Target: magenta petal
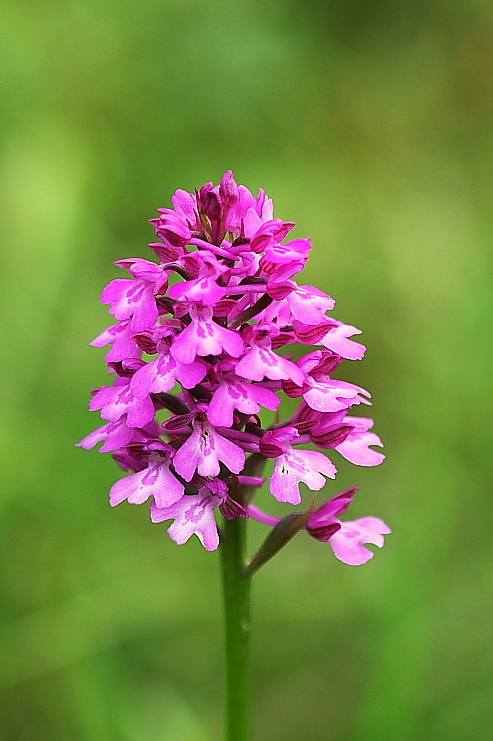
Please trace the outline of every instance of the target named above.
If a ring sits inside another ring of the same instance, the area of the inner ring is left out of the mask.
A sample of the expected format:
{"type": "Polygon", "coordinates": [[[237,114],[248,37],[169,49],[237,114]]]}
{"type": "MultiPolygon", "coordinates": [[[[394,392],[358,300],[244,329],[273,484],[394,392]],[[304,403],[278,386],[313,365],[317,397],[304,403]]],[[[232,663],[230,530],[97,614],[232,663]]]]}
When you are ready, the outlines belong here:
{"type": "Polygon", "coordinates": [[[245,460],[245,453],[240,447],[218,434],[208,422],[194,422],[194,431],[176,452],[173,463],[176,472],[187,481],[191,480],[196,470],[201,475],[207,477],[215,477],[220,473],[220,461],[233,473],[240,473],[244,466],[245,460]]]}
{"type": "Polygon", "coordinates": [[[127,426],[121,419],[116,422],[110,423],[99,428],[81,441],[78,445],[87,449],[92,449],[98,442],[105,441],[98,452],[110,452],[124,447],[129,444],[135,434],[135,430],[127,426]]]}
{"type": "Polygon", "coordinates": [[[299,450],[292,449],[275,459],[274,470],[270,483],[270,491],[277,500],[294,504],[299,504],[301,500],[298,486],[300,482],[305,483],[311,491],[317,491],[323,488],[326,483],[324,475],[334,479],[337,470],[330,460],[322,454],[315,451],[299,450]]]}
{"type": "Polygon", "coordinates": [[[120,320],[125,320],[131,318],[131,328],[134,333],[142,331],[154,325],[158,316],[158,312],[153,292],[154,288],[153,284],[146,281],[131,279],[114,279],[104,290],[101,297],[102,303],[111,303],[110,313],[120,320]]]}
{"type": "Polygon", "coordinates": [[[181,189],[178,189],[172,197],[171,199],[174,209],[185,217],[186,221],[192,224],[196,222],[198,217],[197,210],[197,205],[195,196],[188,192],[181,189]]]}
{"type": "Polygon", "coordinates": [[[103,419],[113,422],[117,422],[121,418],[123,414],[127,415],[126,423],[128,427],[144,427],[153,420],[155,414],[154,405],[149,397],[142,400],[136,398],[132,393],[129,384],[110,387],[104,387],[98,392],[95,395],[91,401],[89,407],[91,411],[101,409],[101,415],[103,419]]]}
{"type": "Polygon", "coordinates": [[[169,297],[176,299],[183,299],[209,306],[212,306],[222,299],[226,292],[225,288],[218,285],[214,277],[210,276],[196,279],[177,284],[171,287],[169,291],[169,297]]]}
{"type": "Polygon", "coordinates": [[[220,383],[209,405],[207,415],[211,423],[216,426],[229,427],[233,426],[233,414],[235,409],[245,414],[251,415],[258,414],[260,410],[260,405],[272,410],[276,410],[280,404],[280,400],[274,392],[256,385],[242,382],[228,382],[220,383]]]}
{"type": "Polygon", "coordinates": [[[139,302],[133,313],[131,324],[132,331],[136,333],[144,331],[155,324],[158,317],[158,311],[153,291],[153,284],[145,284],[142,288],[139,302]]]}
{"type": "Polygon", "coordinates": [[[219,384],[209,405],[207,412],[208,419],[213,425],[223,427],[232,427],[234,419],[234,411],[237,407],[238,400],[234,393],[232,385],[224,382],[219,384]]]}
{"type": "Polygon", "coordinates": [[[110,504],[114,507],[126,499],[133,504],[141,504],[147,501],[150,496],[154,497],[157,506],[165,507],[174,504],[184,495],[184,486],[173,475],[169,469],[169,460],[161,457],[157,452],[150,455],[149,467],[116,482],[110,490],[110,504]]]}
{"type": "Polygon", "coordinates": [[[392,531],[381,519],[369,516],[352,521],[342,522],[340,530],[332,536],[329,542],[336,557],[341,561],[349,565],[362,565],[375,556],[373,552],[366,548],[364,544],[373,544],[380,548],[384,545],[384,536],[392,531]]]}
{"type": "Polygon", "coordinates": [[[313,286],[300,286],[290,293],[287,298],[287,302],[294,318],[302,323],[306,325],[317,325],[326,319],[325,315],[327,311],[334,308],[335,302],[332,298],[313,286]]]}
{"type": "Polygon", "coordinates": [[[90,345],[97,347],[103,347],[112,343],[112,347],[104,359],[108,362],[118,362],[124,360],[133,356],[137,346],[133,337],[134,333],[130,326],[130,320],[120,322],[110,327],[93,340],[90,345]]]}
{"type": "Polygon", "coordinates": [[[236,368],[236,373],[241,377],[254,381],[261,381],[266,377],[272,380],[292,380],[296,385],[301,386],[305,379],[305,375],[295,364],[283,357],[278,355],[269,346],[261,346],[254,344],[251,348],[239,362],[236,368]]]}
{"type": "Polygon", "coordinates": [[[311,408],[317,411],[328,413],[329,412],[335,412],[347,409],[353,405],[363,403],[367,404],[371,403],[365,398],[371,396],[368,392],[362,388],[347,382],[334,380],[328,378],[314,380],[310,379],[310,389],[303,394],[304,399],[311,408]]]}
{"type": "MultiPolygon", "coordinates": [[[[180,447],[177,451],[174,458],[173,464],[176,471],[186,481],[190,481],[193,477],[198,467],[202,463],[204,456],[200,446],[201,438],[199,432],[194,431],[190,436],[180,447]]],[[[215,475],[219,474],[219,464],[216,457],[216,471],[215,475]]]]}
{"type": "Polygon", "coordinates": [[[244,346],[240,334],[220,326],[212,319],[212,307],[197,307],[192,305],[190,312],[192,319],[191,323],[176,337],[171,348],[171,353],[176,360],[186,364],[192,363],[197,356],[204,357],[210,355],[216,356],[224,352],[234,357],[240,357],[244,346]]]}
{"type": "Polygon", "coordinates": [[[214,509],[210,507],[204,506],[200,501],[193,505],[188,505],[187,513],[182,520],[175,520],[168,530],[169,537],[178,544],[183,544],[195,533],[208,552],[218,549],[219,544],[219,538],[217,526],[214,515],[214,509]]]}
{"type": "Polygon", "coordinates": [[[361,334],[361,331],[353,326],[339,323],[339,325],[330,329],[328,333],[321,339],[321,344],[344,358],[352,360],[359,360],[363,358],[366,350],[365,346],[347,338],[355,334],[361,334]]]}
{"type": "MultiPolygon", "coordinates": [[[[337,495],[315,510],[309,518],[306,528],[312,535],[318,539],[328,540],[326,537],[320,538],[313,531],[323,531],[324,528],[329,527],[336,522],[335,518],[338,517],[346,511],[351,503],[354,496],[358,490],[357,488],[352,488],[337,495]]],[[[337,530],[340,529],[340,524],[338,524],[337,530]]]]}
{"type": "MultiPolygon", "coordinates": [[[[87,450],[91,450],[100,442],[106,439],[106,432],[109,425],[104,425],[89,434],[76,444],[76,446],[82,447],[87,450]]],[[[133,435],[133,430],[130,430],[130,440],[133,435]]]]}
{"type": "Polygon", "coordinates": [[[119,314],[126,314],[126,316],[122,316],[116,317],[122,319],[127,318],[131,315],[132,311],[128,309],[128,297],[138,286],[137,282],[132,279],[113,279],[104,289],[101,295],[101,303],[106,304],[111,304],[119,314]]]}
{"type": "Polygon", "coordinates": [[[207,373],[208,367],[206,361],[199,360],[186,365],[177,360],[177,370],[176,375],[177,379],[185,389],[192,389],[203,380],[207,373]]]}
{"type": "Polygon", "coordinates": [[[171,518],[175,520],[168,530],[169,536],[179,545],[185,543],[193,534],[197,536],[207,550],[211,551],[217,549],[219,542],[217,526],[214,515],[214,509],[222,504],[224,500],[224,495],[215,494],[205,485],[197,495],[186,495],[177,503],[169,507],[161,508],[151,505],[151,517],[153,522],[157,523],[171,518]]]}
{"type": "Polygon", "coordinates": [[[131,390],[135,397],[139,399],[143,399],[151,393],[160,393],[170,391],[173,387],[175,383],[175,377],[176,363],[170,356],[166,356],[164,359],[160,357],[148,363],[138,370],[133,376],[130,383],[131,390]]]}
{"type": "Polygon", "coordinates": [[[379,436],[371,432],[349,434],[345,441],[336,447],[339,453],[347,460],[354,464],[364,466],[373,466],[380,465],[385,458],[385,454],[373,450],[368,446],[375,445],[382,447],[383,444],[379,436]]]}
{"type": "Polygon", "coordinates": [[[161,393],[170,391],[175,384],[176,380],[180,381],[184,387],[189,389],[194,387],[203,379],[207,372],[207,366],[202,362],[196,362],[186,365],[176,360],[168,352],[162,354],[157,358],[139,369],[133,376],[130,383],[131,391],[138,399],[143,399],[151,393],[161,393]]]}
{"type": "Polygon", "coordinates": [[[369,446],[375,445],[383,448],[382,442],[376,434],[368,431],[373,427],[373,420],[369,418],[346,416],[343,421],[344,424],[350,425],[352,429],[346,439],[340,444],[335,447],[341,455],[351,462],[357,465],[368,466],[375,466],[381,464],[385,457],[382,453],[372,450],[369,446]]]}

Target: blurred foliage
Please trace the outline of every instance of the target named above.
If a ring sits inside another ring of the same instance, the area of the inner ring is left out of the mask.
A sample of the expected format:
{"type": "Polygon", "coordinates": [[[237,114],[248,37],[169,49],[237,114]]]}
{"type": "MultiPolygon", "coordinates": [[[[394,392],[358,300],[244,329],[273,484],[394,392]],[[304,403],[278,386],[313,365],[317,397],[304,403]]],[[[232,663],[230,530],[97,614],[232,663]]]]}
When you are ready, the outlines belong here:
{"type": "MultiPolygon", "coordinates": [[[[352,569],[335,561],[328,547],[300,535],[256,576],[253,605],[257,741],[487,740],[491,738],[493,565],[488,379],[492,361],[493,5],[485,0],[394,2],[387,0],[283,0],[102,2],[3,0],[0,7],[2,89],[0,142],[2,342],[2,625],[0,629],[1,737],[14,741],[153,741],[159,739],[210,741],[219,737],[221,721],[221,619],[217,555],[205,553],[197,541],[179,549],[166,537],[165,526],[150,525],[145,508],[107,507],[107,491],[119,473],[110,458],[73,447],[99,420],[86,411],[90,388],[103,383],[103,354],[86,344],[110,323],[97,298],[104,284],[118,275],[113,259],[145,255],[153,234],[148,222],[177,188],[192,189],[232,168],[238,180],[254,190],[261,186],[274,198],[278,217],[298,221],[298,236],[312,236],[315,247],[305,277],[337,298],[336,316],[363,329],[368,358],[348,366],[344,376],[372,390],[376,428],[386,442],[387,461],[380,469],[357,469],[337,459],[341,474],[327,495],[356,484],[362,487],[352,515],[375,514],[389,522],[395,532],[367,566],[352,569]]],[[[252,549],[265,534],[252,526],[252,549]]]]}

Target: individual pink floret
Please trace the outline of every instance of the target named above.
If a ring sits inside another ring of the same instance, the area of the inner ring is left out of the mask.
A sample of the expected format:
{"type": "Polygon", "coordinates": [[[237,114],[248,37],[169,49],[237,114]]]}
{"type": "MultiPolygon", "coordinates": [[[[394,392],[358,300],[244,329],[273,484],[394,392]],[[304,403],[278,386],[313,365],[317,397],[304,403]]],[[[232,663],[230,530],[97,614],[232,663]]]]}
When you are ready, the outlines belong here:
{"type": "Polygon", "coordinates": [[[303,397],[308,405],[314,410],[322,412],[336,412],[361,403],[370,404],[368,397],[371,395],[365,389],[350,383],[331,379],[327,377],[321,377],[314,379],[310,377],[307,382],[309,388],[303,393],[303,397]]]}
{"type": "Polygon", "coordinates": [[[255,415],[259,413],[261,406],[273,411],[277,410],[281,402],[280,398],[272,391],[256,384],[239,380],[232,374],[227,374],[222,377],[210,403],[207,413],[208,419],[213,425],[221,427],[232,427],[234,420],[234,410],[238,411],[248,415],[255,415]]]}
{"type": "Polygon", "coordinates": [[[261,381],[265,378],[273,380],[290,380],[301,387],[305,379],[305,374],[292,362],[276,353],[272,348],[269,332],[276,328],[268,328],[257,331],[245,353],[236,366],[235,372],[238,376],[253,381],[261,381]]]}
{"type": "Polygon", "coordinates": [[[353,464],[364,466],[373,466],[380,465],[385,458],[385,455],[377,451],[372,450],[369,446],[375,446],[383,447],[383,443],[378,435],[369,431],[373,424],[373,420],[368,418],[346,416],[343,420],[343,424],[352,425],[352,430],[343,442],[335,447],[341,455],[353,464]]]}
{"type": "Polygon", "coordinates": [[[327,348],[344,358],[351,360],[358,360],[362,359],[367,347],[348,338],[356,334],[361,334],[361,331],[353,326],[344,324],[340,321],[336,326],[332,326],[320,342],[327,348]]]}
{"type": "Polygon", "coordinates": [[[158,344],[159,356],[136,371],[131,380],[130,385],[132,392],[136,398],[143,399],[151,393],[161,393],[169,391],[173,388],[177,380],[182,384],[184,388],[191,389],[203,380],[207,372],[207,367],[205,363],[200,361],[194,361],[189,364],[182,363],[171,355],[169,345],[162,343],[158,344]]]}
{"type": "Polygon", "coordinates": [[[196,471],[202,476],[209,477],[216,477],[220,472],[220,465],[221,461],[232,473],[240,473],[244,467],[245,459],[245,453],[239,446],[220,435],[208,421],[200,421],[196,419],[193,424],[193,432],[177,451],[174,458],[174,467],[177,473],[187,481],[191,481],[196,471]]]}
{"type": "Polygon", "coordinates": [[[155,451],[150,454],[147,468],[118,481],[113,485],[110,491],[110,506],[115,506],[126,500],[132,504],[144,504],[152,495],[157,507],[167,507],[179,501],[184,494],[185,488],[181,482],[170,472],[171,457],[160,451],[155,451]]]}
{"type": "Polygon", "coordinates": [[[216,550],[219,544],[219,538],[217,525],[214,514],[215,509],[223,504],[227,498],[227,488],[223,481],[218,480],[209,482],[200,489],[197,495],[186,495],[173,505],[165,507],[159,507],[155,504],[151,505],[151,517],[153,522],[157,523],[170,519],[174,519],[174,523],[168,528],[168,533],[172,540],[180,545],[188,541],[194,533],[208,551],[216,550]]]}
{"type": "Polygon", "coordinates": [[[220,326],[213,319],[213,311],[211,307],[191,304],[190,309],[191,322],[176,338],[171,348],[171,353],[174,358],[182,363],[189,364],[193,362],[197,356],[204,357],[210,355],[217,356],[224,352],[233,357],[239,357],[243,350],[244,345],[241,337],[238,333],[220,326]]]}
{"type": "Polygon", "coordinates": [[[270,491],[279,502],[288,502],[292,504],[298,504],[302,501],[299,489],[299,482],[305,483],[310,490],[317,491],[323,488],[326,484],[324,476],[335,478],[337,470],[333,464],[324,454],[314,451],[293,449],[275,459],[274,470],[270,482],[270,491]]]}
{"type": "Polygon", "coordinates": [[[139,399],[133,395],[129,383],[127,379],[123,379],[127,383],[117,385],[110,387],[105,386],[95,394],[89,405],[91,411],[100,409],[102,418],[112,422],[116,422],[126,413],[126,424],[130,427],[143,427],[153,420],[155,413],[155,409],[152,400],[148,397],[139,399]]]}
{"type": "Polygon", "coordinates": [[[374,553],[364,546],[368,544],[372,544],[380,548],[384,546],[384,535],[391,534],[391,529],[379,518],[371,516],[366,516],[353,521],[342,522],[339,530],[330,538],[329,542],[336,557],[341,561],[349,565],[361,565],[373,558],[374,553]]]}

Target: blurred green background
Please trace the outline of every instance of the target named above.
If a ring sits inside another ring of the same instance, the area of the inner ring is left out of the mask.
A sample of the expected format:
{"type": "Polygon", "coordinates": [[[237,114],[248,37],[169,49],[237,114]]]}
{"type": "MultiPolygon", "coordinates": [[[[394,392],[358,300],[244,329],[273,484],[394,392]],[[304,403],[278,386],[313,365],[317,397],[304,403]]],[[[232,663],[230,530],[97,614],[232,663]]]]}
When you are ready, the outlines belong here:
{"type": "MultiPolygon", "coordinates": [[[[319,285],[337,299],[336,317],[361,328],[368,351],[364,362],[347,364],[343,376],[372,390],[377,433],[383,437],[388,458],[380,469],[357,468],[334,456],[340,472],[326,496],[356,484],[362,488],[351,515],[376,514],[394,527],[385,547],[369,564],[355,569],[335,561],[329,547],[300,536],[258,574],[254,589],[255,741],[490,740],[493,726],[493,565],[489,375],[492,361],[493,3],[485,0],[394,2],[389,0],[158,1],[3,0],[0,7],[2,91],[1,105],[2,371],[1,394],[2,506],[2,625],[0,631],[1,737],[10,741],[215,741],[221,734],[221,613],[217,554],[207,554],[195,540],[180,549],[166,537],[166,526],[151,525],[145,508],[107,506],[107,492],[119,473],[111,458],[73,446],[100,423],[87,409],[90,389],[105,381],[104,352],[87,345],[112,320],[97,299],[104,285],[120,273],[111,261],[130,256],[153,257],[146,244],[154,238],[149,222],[177,188],[192,189],[232,168],[238,180],[255,191],[261,186],[275,199],[277,217],[298,221],[297,236],[311,236],[315,245],[303,282],[319,285]]],[[[264,532],[252,525],[252,549],[264,532]]]]}

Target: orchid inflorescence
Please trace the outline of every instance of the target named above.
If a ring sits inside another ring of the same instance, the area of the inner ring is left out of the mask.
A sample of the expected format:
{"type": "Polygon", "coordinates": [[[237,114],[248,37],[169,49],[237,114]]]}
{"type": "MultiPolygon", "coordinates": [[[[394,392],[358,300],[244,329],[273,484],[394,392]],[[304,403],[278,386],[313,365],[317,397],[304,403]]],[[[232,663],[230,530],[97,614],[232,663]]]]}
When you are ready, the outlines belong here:
{"type": "MultiPolygon", "coordinates": [[[[249,517],[276,528],[283,521],[265,513],[252,503],[253,493],[266,481],[260,474],[267,459],[274,459],[269,491],[280,503],[301,504],[300,482],[317,493],[338,470],[326,454],[305,447],[312,444],[326,450],[332,449],[354,464],[371,467],[380,464],[385,457],[370,446],[382,446],[369,418],[350,416],[352,406],[370,403],[370,394],[361,387],[332,377],[342,360],[360,360],[366,347],[350,338],[360,331],[326,315],[336,302],[318,288],[299,284],[292,278],[305,267],[312,246],[309,239],[284,240],[295,224],[274,218],[272,202],[261,189],[256,198],[227,171],[218,187],[209,182],[193,194],[179,189],[172,198],[173,209],[159,209],[160,216],[151,221],[160,241],[150,244],[160,263],[136,257],[115,262],[132,277],[110,281],[100,299],[118,321],[90,343],[97,347],[112,345],[105,358],[115,383],[95,391],[90,405],[107,423],[78,443],[88,450],[102,442],[100,452],[109,452],[128,475],[114,484],[110,492],[111,506],[125,501],[140,505],[151,499],[152,522],[173,521],[167,532],[180,545],[196,534],[207,550],[215,550],[220,542],[215,509],[226,518],[249,517]],[[278,421],[282,393],[301,402],[290,419],[278,421]],[[297,359],[280,355],[279,349],[295,344],[318,347],[297,359]],[[261,408],[272,412],[273,424],[263,427],[261,408]]],[[[389,526],[374,516],[347,522],[338,518],[348,509],[357,488],[336,495],[318,509],[311,508],[299,526],[316,539],[329,542],[337,558],[351,565],[363,564],[374,555],[364,544],[382,545],[389,526]]]]}

